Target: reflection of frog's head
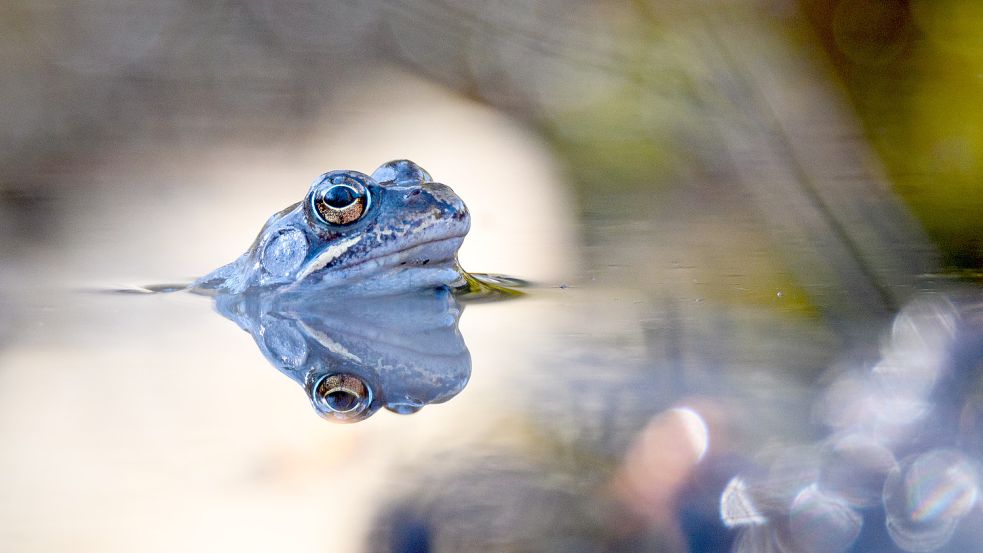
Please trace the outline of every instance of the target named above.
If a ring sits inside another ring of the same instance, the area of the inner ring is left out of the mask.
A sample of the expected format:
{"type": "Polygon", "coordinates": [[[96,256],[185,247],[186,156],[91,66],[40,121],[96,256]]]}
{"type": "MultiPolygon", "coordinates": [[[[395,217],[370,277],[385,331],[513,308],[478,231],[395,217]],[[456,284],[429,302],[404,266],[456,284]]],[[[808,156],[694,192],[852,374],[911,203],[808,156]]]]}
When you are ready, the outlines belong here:
{"type": "Polygon", "coordinates": [[[281,371],[303,386],[315,410],[324,418],[344,422],[362,421],[381,407],[400,414],[413,413],[428,404],[446,401],[461,391],[470,377],[471,363],[469,352],[458,329],[461,307],[447,288],[437,288],[405,294],[380,297],[356,296],[348,299],[323,295],[311,290],[258,290],[244,294],[215,296],[217,310],[250,333],[265,356],[281,371]]]}
{"type": "Polygon", "coordinates": [[[462,200],[447,186],[433,182],[427,172],[410,161],[400,160],[384,164],[370,176],[354,171],[334,171],[323,174],[315,180],[304,200],[272,215],[248,251],[237,260],[203,277],[194,283],[193,289],[237,293],[256,288],[282,287],[330,289],[343,285],[345,294],[382,294],[449,284],[461,278],[456,259],[457,251],[469,229],[470,215],[462,200]]]}

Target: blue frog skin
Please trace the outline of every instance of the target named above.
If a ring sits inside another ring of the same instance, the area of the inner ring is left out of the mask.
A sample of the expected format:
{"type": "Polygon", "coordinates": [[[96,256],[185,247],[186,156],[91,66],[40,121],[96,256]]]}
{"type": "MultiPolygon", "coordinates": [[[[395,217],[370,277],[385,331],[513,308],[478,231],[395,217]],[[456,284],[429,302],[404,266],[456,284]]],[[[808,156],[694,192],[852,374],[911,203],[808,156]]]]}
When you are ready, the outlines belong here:
{"type": "Polygon", "coordinates": [[[398,414],[412,414],[430,403],[441,403],[454,397],[467,385],[471,372],[471,357],[457,325],[463,308],[448,288],[439,287],[390,296],[354,296],[334,297],[309,288],[287,293],[279,289],[255,289],[242,294],[222,294],[215,297],[216,310],[250,333],[264,356],[280,371],[302,386],[315,411],[322,417],[334,422],[359,422],[382,408],[398,414]]]}
{"type": "Polygon", "coordinates": [[[271,216],[250,248],[238,259],[198,279],[190,287],[195,292],[239,294],[252,289],[282,288],[289,291],[315,290],[353,295],[383,295],[463,283],[466,277],[457,262],[457,253],[470,227],[470,215],[464,203],[448,186],[434,182],[425,170],[409,160],[395,160],[382,165],[371,175],[349,170],[330,171],[315,179],[304,199],[271,216]]]}

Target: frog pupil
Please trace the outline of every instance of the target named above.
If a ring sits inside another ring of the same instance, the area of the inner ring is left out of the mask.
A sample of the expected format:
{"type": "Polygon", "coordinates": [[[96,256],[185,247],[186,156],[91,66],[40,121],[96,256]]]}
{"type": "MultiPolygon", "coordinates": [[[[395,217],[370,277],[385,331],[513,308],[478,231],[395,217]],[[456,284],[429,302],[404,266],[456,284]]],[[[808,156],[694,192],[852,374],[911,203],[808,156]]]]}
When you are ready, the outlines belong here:
{"type": "Polygon", "coordinates": [[[357,193],[351,188],[347,186],[341,185],[339,186],[334,186],[327,190],[323,197],[323,201],[329,206],[336,209],[344,208],[355,202],[357,198],[357,193]]]}
{"type": "Polygon", "coordinates": [[[354,393],[348,390],[339,389],[330,391],[325,397],[326,402],[335,412],[345,413],[350,411],[357,407],[360,398],[354,393]]]}

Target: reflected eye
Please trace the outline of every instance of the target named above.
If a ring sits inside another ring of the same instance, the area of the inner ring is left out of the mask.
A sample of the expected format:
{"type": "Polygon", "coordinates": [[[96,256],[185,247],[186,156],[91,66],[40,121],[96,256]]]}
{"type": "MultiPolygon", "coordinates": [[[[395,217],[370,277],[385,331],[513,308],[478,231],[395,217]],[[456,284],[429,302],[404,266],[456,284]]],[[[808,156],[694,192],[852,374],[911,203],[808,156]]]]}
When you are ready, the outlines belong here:
{"type": "Polygon", "coordinates": [[[346,420],[357,416],[372,403],[372,393],[370,388],[357,376],[342,373],[324,376],[315,386],[312,397],[318,410],[324,414],[330,414],[341,420],[346,420]]]}
{"type": "Polygon", "coordinates": [[[347,225],[360,219],[368,211],[368,192],[360,183],[353,181],[349,183],[337,184],[327,187],[312,196],[312,207],[315,214],[324,222],[333,225],[347,225]]]}

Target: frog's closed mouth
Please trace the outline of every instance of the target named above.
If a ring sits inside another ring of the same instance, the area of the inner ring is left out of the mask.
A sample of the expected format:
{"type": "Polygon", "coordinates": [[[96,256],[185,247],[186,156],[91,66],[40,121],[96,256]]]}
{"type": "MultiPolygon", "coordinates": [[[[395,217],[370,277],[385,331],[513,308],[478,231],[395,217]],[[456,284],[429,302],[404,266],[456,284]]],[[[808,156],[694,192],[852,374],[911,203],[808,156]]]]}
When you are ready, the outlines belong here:
{"type": "Polygon", "coordinates": [[[356,171],[334,171],[323,174],[314,181],[305,199],[273,215],[263,228],[250,249],[235,261],[197,280],[192,286],[192,290],[240,293],[252,289],[286,287],[291,290],[314,288],[333,289],[344,284],[346,292],[393,293],[416,288],[448,285],[461,279],[463,274],[457,263],[457,253],[470,227],[470,215],[464,203],[448,186],[433,182],[429,174],[413,162],[398,160],[384,164],[370,176],[356,171]]]}
{"type": "Polygon", "coordinates": [[[408,275],[403,273],[416,272],[416,280],[425,275],[429,276],[428,281],[434,281],[434,285],[447,284],[458,279],[460,270],[457,266],[457,252],[464,240],[464,235],[436,239],[412,245],[398,251],[360,260],[346,266],[330,267],[330,260],[312,259],[298,274],[299,279],[293,286],[303,286],[304,279],[317,279],[320,286],[337,286],[365,279],[401,279],[406,280],[408,275]]]}

